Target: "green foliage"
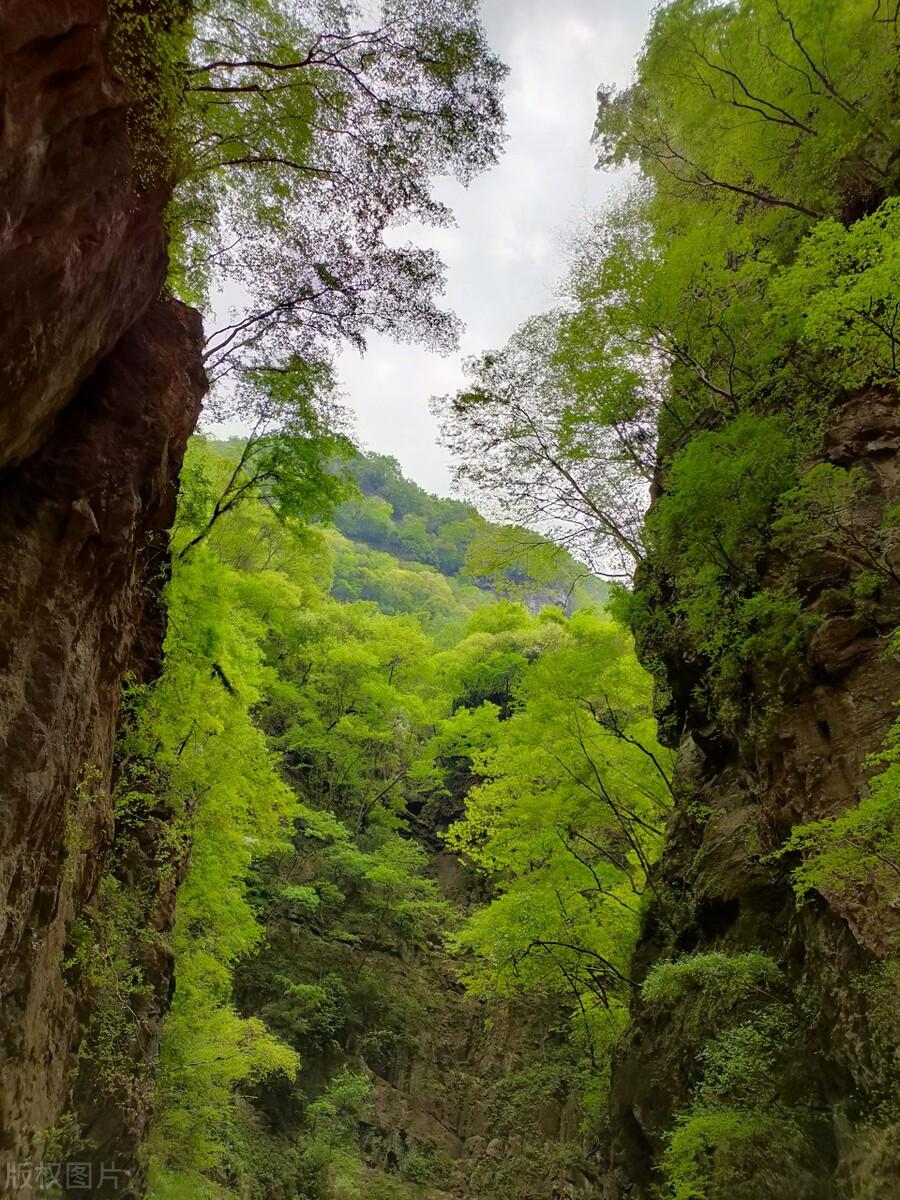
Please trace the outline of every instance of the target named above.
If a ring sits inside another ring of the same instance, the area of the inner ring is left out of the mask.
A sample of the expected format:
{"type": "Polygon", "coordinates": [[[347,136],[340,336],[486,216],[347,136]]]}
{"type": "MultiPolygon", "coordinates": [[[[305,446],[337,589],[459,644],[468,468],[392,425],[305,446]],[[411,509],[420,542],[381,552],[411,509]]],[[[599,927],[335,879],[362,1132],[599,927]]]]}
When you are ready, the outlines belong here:
{"type": "Polygon", "coordinates": [[[277,600],[301,603],[303,589],[283,579],[275,596],[271,571],[251,575],[235,570],[202,543],[179,565],[167,595],[170,618],[165,671],[136,714],[133,743],[155,762],[166,781],[166,800],[180,819],[190,823],[192,838],[190,868],[180,890],[174,939],[178,984],[165,1028],[159,1079],[162,1101],[151,1139],[151,1195],[193,1188],[199,1196],[216,1194],[203,1179],[226,1159],[237,1086],[280,1072],[293,1074],[298,1066],[297,1054],[271,1036],[259,1018],[239,1016],[231,998],[231,973],[236,962],[253,948],[261,934],[248,896],[247,878],[253,858],[282,844],[296,801],[277,774],[276,763],[251,715],[267,677],[262,651],[277,600]]]}
{"type": "Polygon", "coordinates": [[[340,464],[354,453],[352,445],[339,430],[342,416],[330,401],[334,385],[330,371],[296,358],[279,367],[244,371],[241,380],[244,407],[255,421],[247,439],[205,447],[200,439],[195,439],[186,469],[190,483],[187,501],[180,507],[179,528],[191,534],[179,551],[181,557],[206,538],[221,518],[249,501],[264,501],[282,522],[329,521],[336,507],[353,492],[353,483],[340,464]]]}
{"type": "Polygon", "coordinates": [[[642,986],[642,996],[645,1001],[655,1004],[675,1004],[690,998],[701,1008],[709,1004],[728,1010],[740,1001],[752,998],[756,992],[777,987],[781,973],[771,958],[757,951],[734,955],[712,951],[656,963],[648,973],[642,986]]]}
{"type": "Polygon", "coordinates": [[[618,605],[642,644],[643,653],[665,655],[677,644],[682,655],[689,653],[706,664],[707,696],[697,695],[720,720],[727,720],[748,674],[752,674],[759,694],[767,701],[778,696],[784,678],[793,678],[816,618],[804,612],[799,599],[790,588],[762,589],[760,585],[773,542],[773,530],[786,530],[777,520],[785,510],[800,523],[799,509],[794,502],[800,457],[805,439],[782,418],[747,414],[730,421],[721,431],[699,434],[672,460],[665,491],[648,517],[646,535],[655,571],[676,584],[677,598],[666,615],[657,599],[647,592],[618,605]]]}
{"type": "MultiPolygon", "coordinates": [[[[407,1145],[394,1182],[362,1168],[358,1127],[368,1122],[370,1084],[360,1067],[391,1080],[411,1068],[442,1019],[440,985],[416,965],[437,960],[450,970],[443,943],[461,920],[432,877],[433,832],[468,805],[451,838],[489,878],[496,900],[471,914],[455,943],[476,952],[463,966],[472,991],[501,1006],[522,992],[557,1009],[557,1038],[571,1038],[558,1076],[585,1116],[601,1112],[610,1056],[627,1017],[627,962],[636,932],[641,888],[668,802],[668,755],[654,743],[647,687],[622,629],[584,609],[570,618],[554,607],[534,618],[523,604],[491,597],[422,563],[406,563],[279,511],[261,486],[211,520],[215,500],[241,460],[243,448],[198,441],[188,456],[174,544],[191,548],[177,559],[168,597],[170,622],[165,672],[157,685],[134,693],[127,751],[131,765],[116,806],[137,827],[161,797],[177,818],[167,845],[174,865],[192,835],[191,865],[180,891],[175,941],[177,987],[163,1035],[159,1109],[151,1139],[151,1196],[265,1196],[280,1189],[329,1200],[436,1185],[446,1167],[426,1142],[407,1145]],[[363,577],[380,599],[359,601],[346,594],[363,577]],[[508,927],[516,931],[505,959],[496,955],[508,927]],[[465,798],[459,784],[475,772],[481,781],[465,798]],[[541,828],[541,806],[555,813],[553,831],[541,828]],[[512,982],[513,958],[520,963],[521,986],[512,982]]],[[[353,470],[367,487],[376,473],[403,513],[393,527],[439,536],[445,503],[426,496],[378,460],[358,459],[353,470]]],[[[547,1165],[532,1146],[523,1178],[537,1177],[547,1165]]]]}
{"type": "MultiPolygon", "coordinates": [[[[680,576],[686,596],[709,610],[718,607],[725,589],[755,584],[759,562],[765,551],[769,525],[778,498],[796,482],[800,448],[785,419],[744,414],[728,424],[722,431],[703,433],[692,439],[670,466],[665,494],[653,510],[649,527],[655,553],[664,568],[680,576]]],[[[695,623],[702,625],[712,624],[708,612],[695,623]]]]}
{"type": "MultiPolygon", "coordinates": [[[[804,857],[792,876],[796,892],[801,899],[813,892],[864,897],[867,906],[886,913],[895,907],[900,897],[900,723],[895,722],[890,731],[884,749],[871,760],[883,768],[870,779],[865,795],[840,814],[795,827],[781,853],[800,852],[804,857]]],[[[896,950],[900,951],[900,941],[895,933],[896,950]]]]}
{"type": "Polygon", "coordinates": [[[795,262],[777,278],[772,288],[772,322],[794,322],[788,333],[794,341],[828,359],[833,382],[850,389],[896,381],[900,367],[900,243],[900,199],[887,199],[877,210],[848,227],[833,219],[820,221],[801,244],[795,262]]]}
{"type": "Polygon", "coordinates": [[[85,853],[91,848],[91,814],[95,812],[104,789],[101,773],[93,763],[84,763],[81,769],[74,793],[66,807],[63,846],[65,857],[64,876],[70,884],[83,861],[85,853]]]}
{"type": "MultiPolygon", "coordinates": [[[[749,0],[728,4],[673,0],[657,7],[632,86],[617,93],[601,88],[596,134],[601,165],[640,164],[643,180],[577,237],[562,307],[527,322],[504,348],[474,363],[472,385],[441,406],[445,441],[457,458],[459,481],[493,497],[504,520],[532,524],[538,511],[553,540],[573,546],[611,577],[628,577],[646,556],[656,565],[659,529],[641,527],[649,479],[663,484],[658,526],[692,508],[702,519],[696,539],[685,519],[679,554],[688,576],[673,575],[674,599],[686,605],[708,644],[722,578],[745,599],[760,583],[749,569],[769,540],[774,486],[793,487],[788,470],[817,447],[823,412],[838,388],[896,381],[897,204],[889,196],[897,184],[895,59],[896,22],[863,2],[782,0],[764,9],[749,0]],[[710,448],[717,453],[707,488],[701,461],[710,448]],[[717,521],[744,525],[742,531],[714,527],[717,521]],[[661,512],[676,488],[682,500],[661,512]],[[741,485],[738,459],[749,473],[741,485]]],[[[740,616],[729,602],[722,644],[701,647],[714,658],[742,639],[740,616]]],[[[646,653],[662,658],[662,647],[648,644],[646,653]]]]}
{"type": "Polygon", "coordinates": [[[577,562],[565,548],[534,532],[517,526],[498,526],[483,525],[471,540],[466,551],[463,573],[501,596],[532,603],[550,601],[566,611],[574,611],[580,607],[601,605],[606,600],[607,588],[581,563],[577,562]]]}
{"type": "Polygon", "coordinates": [[[368,1110],[371,1094],[371,1085],[365,1076],[344,1069],[335,1076],[328,1089],[320,1098],[309,1106],[308,1113],[311,1127],[315,1136],[328,1143],[351,1146],[355,1141],[359,1120],[368,1110]]]}
{"type": "Polygon", "coordinates": [[[336,515],[336,523],[341,532],[348,538],[365,543],[380,549],[388,549],[392,544],[399,545],[399,536],[396,532],[393,520],[393,510],[389,502],[377,497],[364,496],[356,500],[352,500],[344,504],[336,515]]]}
{"type": "Polygon", "coordinates": [[[698,1055],[703,1078],[696,1092],[698,1102],[706,1106],[739,1105],[758,1106],[766,1102],[777,1102],[786,1048],[799,1043],[801,1034],[791,1007],[774,1002],[749,1019],[725,1029],[705,1044],[698,1055]]]}
{"type": "Polygon", "coordinates": [[[238,284],[250,298],[247,310],[210,340],[210,362],[215,376],[242,364],[274,363],[291,354],[319,362],[330,346],[347,339],[360,346],[371,329],[447,346],[456,334],[455,320],[435,307],[443,272],[435,252],[388,239],[385,229],[407,221],[444,224],[450,213],[432,194],[432,178],[446,174],[465,182],[496,159],[502,137],[499,86],[505,70],[487,47],[475,7],[464,0],[438,5],[426,0],[400,5],[379,5],[365,17],[352,5],[233,0],[203,7],[180,79],[191,154],[180,161],[181,189],[176,199],[176,217],[191,222],[176,240],[175,280],[200,280],[203,260],[215,263],[215,282],[221,291],[238,284]]]}
{"type": "MultiPolygon", "coordinates": [[[[541,528],[546,538],[573,551],[599,573],[626,576],[642,556],[640,531],[650,471],[646,450],[653,439],[647,426],[648,402],[635,404],[635,371],[619,360],[585,395],[586,387],[573,388],[571,362],[557,352],[566,327],[565,313],[558,311],[534,318],[518,329],[506,347],[470,363],[471,386],[449,400],[434,403],[442,429],[442,440],[456,460],[456,483],[470,495],[492,499],[495,519],[503,525],[541,528]]],[[[595,349],[601,361],[607,344],[595,349]]],[[[594,338],[596,330],[584,331],[584,338],[594,338]]]]}
{"type": "Polygon", "coordinates": [[[894,30],[877,7],[834,0],[787,0],[761,8],[749,0],[727,5],[711,5],[699,0],[675,0],[657,9],[632,88],[619,93],[602,92],[596,134],[602,164],[637,160],[664,195],[681,198],[685,208],[711,202],[737,219],[765,224],[828,213],[843,213],[844,207],[897,181],[890,150],[894,96],[889,84],[894,66],[894,30]]]}
{"type": "Polygon", "coordinates": [[[897,894],[900,877],[900,802],[895,767],[874,780],[872,793],[840,816],[819,820],[797,828],[791,835],[789,849],[808,852],[804,863],[794,871],[795,888],[802,898],[813,891],[844,893],[868,888],[886,900],[897,894]]]}
{"type": "MultiPolygon", "coordinates": [[[[891,1127],[900,1123],[900,1063],[896,1054],[898,1001],[900,993],[900,955],[895,951],[889,958],[870,967],[856,983],[855,989],[865,1002],[871,1054],[878,1081],[873,1091],[875,1100],[874,1111],[867,1113],[871,1127],[883,1129],[889,1136],[891,1127]]],[[[862,1171],[859,1178],[866,1179],[867,1173],[862,1171]]]]}
{"type": "Polygon", "coordinates": [[[667,1183],[663,1196],[668,1200],[816,1200],[821,1195],[822,1179],[814,1172],[815,1162],[809,1143],[790,1112],[780,1109],[737,1109],[696,1107],[677,1123],[670,1136],[661,1164],[667,1183]]]}
{"type": "Polygon", "coordinates": [[[133,161],[139,182],[145,188],[170,181],[179,169],[187,138],[184,107],[184,62],[192,33],[191,21],[196,7],[190,0],[164,0],[149,6],[138,0],[110,0],[109,8],[111,53],[117,69],[128,87],[131,103],[128,118],[134,149],[133,161]]]}
{"type": "Polygon", "coordinates": [[[641,998],[652,1007],[668,1009],[679,1023],[682,1050],[695,1054],[693,1104],[676,1115],[660,1164],[665,1183],[659,1194],[669,1200],[754,1200],[758,1197],[783,1200],[798,1196],[812,1200],[822,1193],[821,1165],[814,1150],[812,1113],[803,1105],[810,1088],[805,1024],[786,987],[786,980],[773,960],[756,950],[732,955],[713,950],[654,965],[644,981],[641,998]]]}
{"type": "MultiPolygon", "coordinates": [[[[442,500],[428,494],[405,478],[395,460],[375,455],[358,456],[348,467],[364,494],[342,505],[335,514],[335,525],[345,537],[370,548],[372,552],[368,557],[361,546],[355,548],[356,560],[347,565],[356,579],[347,579],[345,599],[359,598],[376,600],[383,611],[390,612],[389,599],[382,588],[372,595],[377,585],[371,576],[376,567],[400,569],[417,576],[421,587],[429,575],[417,570],[415,563],[430,567],[448,577],[457,577],[463,564],[466,548],[483,522],[474,509],[451,500],[442,500]],[[398,564],[375,556],[380,552],[402,560],[402,569],[398,564]]],[[[444,595],[451,594],[445,586],[444,595]]]]}
{"type": "MultiPolygon", "coordinates": [[[[658,5],[631,87],[601,90],[596,135],[601,165],[640,167],[637,184],[577,236],[560,306],[525,323],[503,348],[472,363],[470,384],[438,408],[461,486],[491,497],[505,525],[533,525],[620,583],[609,607],[634,633],[642,662],[652,673],[672,745],[688,727],[700,747],[730,738],[748,771],[747,744],[773,732],[786,700],[816,666],[805,654],[816,624],[838,610],[878,620],[896,583],[896,512],[880,503],[883,476],[815,462],[838,407],[866,388],[887,396],[898,384],[898,169],[897,12],[859,0],[667,1],[658,5]],[[823,553],[844,560],[846,583],[809,602],[809,570],[823,553]]],[[[673,1034],[678,1061],[665,1067],[694,1085],[693,1102],[672,1132],[663,1162],[664,1196],[685,1200],[812,1200],[831,1189],[797,1063],[808,1032],[775,962],[758,952],[732,955],[711,951],[653,967],[642,988],[642,1002],[673,1034]]],[[[474,714],[463,708],[437,730],[436,744],[453,769],[468,755],[476,774],[456,844],[490,875],[495,898],[467,922],[457,939],[475,955],[467,974],[470,987],[549,990],[541,974],[555,965],[534,951],[557,922],[556,968],[577,981],[592,950],[616,967],[630,917],[608,911],[632,897],[620,886],[626,861],[651,884],[639,855],[653,852],[653,836],[643,827],[597,878],[603,909],[589,887],[571,898],[549,837],[564,796],[541,753],[548,744],[563,761],[577,722],[565,724],[529,695],[525,712],[542,716],[524,748],[513,741],[523,719],[516,702],[558,650],[551,644],[474,714]]],[[[879,938],[893,921],[900,867],[893,741],[868,791],[852,809],[796,830],[787,847],[805,856],[793,875],[798,892],[845,895],[862,921],[877,911],[879,938]]],[[[601,794],[590,812],[562,824],[608,849],[594,831],[609,798],[601,794]]],[[[871,1133],[870,1146],[883,1147],[885,1127],[871,1133]]]]}
{"type": "MultiPolygon", "coordinates": [[[[364,494],[340,506],[335,515],[335,525],[348,538],[402,559],[406,568],[414,562],[431,566],[447,577],[464,577],[501,596],[523,600],[534,606],[551,601],[570,608],[603,602],[605,590],[567,550],[529,529],[489,525],[471,505],[431,495],[404,477],[397,461],[384,456],[366,453],[347,464],[364,494]]],[[[384,610],[383,595],[360,595],[378,601],[384,610]]]]}
{"type": "Polygon", "coordinates": [[[728,1026],[738,1015],[759,1007],[760,1003],[776,1003],[783,988],[782,974],[773,960],[757,950],[731,955],[717,950],[654,963],[643,982],[641,995],[644,1002],[674,1016],[680,1030],[680,1040],[687,1048],[699,1046],[728,1026]]]}
{"type": "Polygon", "coordinates": [[[108,872],[102,878],[92,905],[79,916],[71,930],[63,968],[90,1001],[91,1015],[79,1047],[79,1070],[90,1078],[92,1090],[111,1108],[127,1117],[140,1116],[153,1086],[151,1064],[134,1051],[140,1035],[141,1016],[150,992],[140,960],[159,944],[158,935],[142,927],[143,910],[139,894],[108,872]]]}
{"type": "Polygon", "coordinates": [[[896,545],[896,515],[892,507],[885,508],[879,521],[872,504],[873,480],[860,468],[846,469],[830,463],[819,463],[805,472],[797,485],[780,497],[778,518],[772,525],[775,544],[789,553],[837,553],[854,568],[853,593],[860,598],[871,598],[883,583],[895,583],[899,580],[892,560],[896,545]]]}
{"type": "MultiPolygon", "coordinates": [[[[116,805],[136,830],[158,795],[177,819],[164,853],[172,871],[191,831],[194,848],[176,925],[177,989],[162,1048],[161,1105],[151,1148],[152,1197],[298,1194],[329,1200],[402,1193],[400,1180],[372,1179],[360,1164],[359,1125],[370,1119],[368,1069],[398,1078],[418,1052],[436,1015],[411,965],[434,958],[446,933],[469,993],[491,1006],[544,1005],[568,1056],[499,1089],[499,1108],[523,1109],[525,1097],[576,1096],[584,1117],[600,1114],[611,1059],[634,997],[630,960],[672,796],[672,755],[657,743],[649,686],[622,627],[577,605],[595,599],[571,554],[635,589],[616,600],[662,690],[676,662],[695,690],[677,701],[734,730],[746,722],[748,692],[764,713],[797,672],[813,623],[794,587],[792,561],[835,545],[853,567],[850,593],[871,607],[892,573],[896,512],[862,535],[857,516],[873,499],[868,480],[830,465],[810,469],[828,408],[848,390],[896,383],[898,256],[896,22],[862,0],[672,1],[658,5],[632,88],[601,94],[596,134],[601,163],[639,163],[643,179],[578,238],[560,307],[526,322],[503,348],[472,363],[471,382],[446,408],[443,434],[470,494],[491,495],[503,528],[490,527],[470,506],[427,496],[388,459],[359,455],[347,464],[361,494],[352,496],[336,460],[348,454],[327,362],[333,346],[378,330],[449,346],[456,326],[435,304],[442,272],[435,254],[386,240],[393,224],[448,219],[429,182],[440,173],[467,180],[498,152],[501,76],[469,0],[379,6],[365,30],[354,7],[257,0],[203,11],[186,62],[173,77],[175,22],[140,30],[123,52],[125,73],[159,82],[144,128],[193,152],[175,157],[184,180],[170,215],[177,285],[196,296],[210,280],[244,287],[252,307],[209,341],[212,375],[234,379],[218,406],[258,422],[244,448],[195,447],[184,480],[165,674],[134,709],[135,763],[116,805]],[[429,874],[436,830],[480,879],[482,900],[460,919],[429,874]],[[174,129],[172,77],[187,96],[174,129]]],[[[672,1200],[813,1200],[823,1189],[790,1047],[805,1035],[780,970],[765,954],[707,952],[654,966],[640,989],[644,1005],[680,1022],[694,1100],[671,1132],[662,1166],[672,1200]]],[[[895,904],[899,857],[894,743],[857,808],[794,831],[795,886],[895,904]]],[[[87,945],[100,944],[97,989],[132,995],[135,912],[110,883],[117,930],[81,927],[73,965],[90,977],[87,945]]],[[[543,1163],[538,1136],[474,1187],[521,1195],[543,1163]]],[[[410,1146],[400,1167],[412,1187],[437,1181],[428,1147],[410,1146]]],[[[893,976],[872,982],[874,1015],[893,976]]]]}
{"type": "MultiPolygon", "coordinates": [[[[658,847],[669,799],[671,755],[656,744],[646,678],[636,665],[625,633],[612,622],[584,612],[561,625],[545,621],[539,628],[543,645],[513,685],[508,714],[486,704],[475,713],[464,707],[437,729],[441,759],[468,755],[479,782],[468,793],[465,818],[451,827],[447,842],[491,876],[497,898],[471,916],[454,941],[475,955],[463,968],[467,986],[476,994],[554,996],[573,1007],[573,1034],[594,1066],[596,1087],[602,1092],[611,1050],[626,1021],[630,954],[637,932],[640,897],[658,847]]],[[[466,703],[478,704],[477,692],[466,703]]]]}
{"type": "Polygon", "coordinates": [[[436,1160],[434,1154],[420,1149],[413,1149],[404,1156],[402,1167],[403,1177],[412,1183],[423,1185],[440,1183],[441,1177],[440,1165],[436,1160]]]}
{"type": "MultiPolygon", "coordinates": [[[[185,0],[146,5],[116,0],[112,14],[113,47],[122,73],[134,92],[135,159],[151,183],[161,174],[179,185],[167,212],[171,288],[184,299],[207,307],[210,293],[241,295],[247,307],[207,339],[204,359],[211,381],[229,380],[212,394],[215,416],[250,418],[255,430],[209,516],[210,523],[252,495],[265,497],[282,515],[324,520],[349,492],[325,466],[349,449],[334,421],[329,363],[335,348],[349,341],[361,350],[371,330],[446,348],[454,344],[459,324],[436,303],[443,286],[443,268],[436,252],[386,238],[387,228],[410,221],[441,225],[452,218],[449,209],[432,195],[434,177],[449,174],[464,183],[495,160],[503,137],[499,87],[506,70],[488,49],[475,6],[468,1],[385,3],[364,15],[355,5],[260,0],[191,4],[185,0]]],[[[457,559],[461,550],[453,535],[438,555],[457,559]]]]}
{"type": "Polygon", "coordinates": [[[457,579],[444,576],[433,568],[414,562],[399,562],[394,555],[370,549],[363,543],[350,541],[329,530],[328,543],[333,553],[334,577],[331,594],[341,602],[367,601],[375,604],[380,612],[388,616],[410,614],[436,638],[444,637],[444,630],[451,640],[460,632],[469,614],[489,602],[489,597],[479,590],[457,579]]]}

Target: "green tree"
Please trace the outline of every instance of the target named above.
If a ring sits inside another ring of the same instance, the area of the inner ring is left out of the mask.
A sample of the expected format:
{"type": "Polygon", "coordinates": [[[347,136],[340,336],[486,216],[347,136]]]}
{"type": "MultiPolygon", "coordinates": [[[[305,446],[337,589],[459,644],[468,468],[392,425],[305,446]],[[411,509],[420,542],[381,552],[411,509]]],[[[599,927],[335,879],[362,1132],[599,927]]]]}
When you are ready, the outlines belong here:
{"type": "Polygon", "coordinates": [[[770,216],[813,219],[880,198],[897,179],[891,131],[897,24],[884,6],[836,0],[774,0],[770,3],[709,4],[702,0],[674,0],[659,7],[638,66],[636,82],[622,93],[601,89],[596,134],[600,160],[605,166],[636,159],[665,195],[678,196],[695,208],[707,197],[738,215],[769,223],[770,216]]]}
{"type": "Polygon", "coordinates": [[[587,398],[572,390],[565,366],[556,356],[564,315],[552,312],[526,322],[503,349],[471,363],[472,386],[435,406],[441,422],[443,442],[456,459],[455,480],[472,496],[489,496],[501,523],[542,529],[551,539],[578,552],[605,574],[626,579],[642,557],[640,528],[647,497],[646,454],[642,434],[630,429],[621,405],[634,409],[635,372],[613,360],[602,384],[616,393],[603,399],[615,412],[609,419],[597,418],[601,402],[595,394],[587,398]]]}
{"type": "Polygon", "coordinates": [[[226,280],[240,285],[252,297],[248,310],[210,336],[206,360],[215,377],[243,362],[272,363],[293,352],[313,361],[336,340],[362,345],[368,329],[445,345],[455,337],[455,320],[435,307],[442,268],[434,252],[387,240],[385,230],[404,221],[445,224],[450,213],[432,194],[431,179],[447,173],[465,182],[495,160],[501,143],[500,83],[505,70],[487,48],[474,4],[464,0],[439,5],[428,0],[383,4],[365,19],[355,5],[339,2],[322,5],[302,0],[235,0],[203,7],[185,68],[187,142],[180,166],[183,183],[175,215],[186,227],[184,258],[175,275],[195,279],[206,261],[220,288],[226,280]]]}
{"type": "Polygon", "coordinates": [[[193,1189],[206,1196],[204,1178],[226,1161],[236,1088],[275,1073],[293,1074],[300,1063],[295,1053],[271,1034],[259,1018],[239,1015],[232,999],[231,976],[235,963],[255,945],[261,934],[248,898],[247,882],[252,857],[280,845],[296,801],[278,777],[275,762],[251,716],[265,679],[261,652],[272,602],[264,578],[252,579],[222,564],[203,546],[179,567],[169,591],[170,626],[164,675],[143,700],[128,751],[151,760],[164,781],[164,795],[148,794],[143,802],[150,808],[161,801],[174,808],[181,837],[191,838],[190,868],[179,893],[175,933],[176,991],[165,1025],[159,1079],[161,1103],[149,1145],[152,1195],[164,1197],[193,1189]]]}
{"type": "Polygon", "coordinates": [[[846,228],[835,219],[822,220],[802,243],[795,262],[772,285],[772,323],[792,322],[791,335],[798,344],[828,358],[835,382],[850,388],[892,383],[900,372],[900,199],[891,198],[872,213],[846,228]]]}
{"type": "Polygon", "coordinates": [[[506,720],[494,705],[460,711],[438,728],[440,758],[468,755],[478,782],[468,793],[465,816],[449,829],[448,843],[489,874],[497,897],[469,919],[457,936],[457,944],[475,953],[464,969],[464,979],[476,994],[510,996],[518,993],[556,997],[572,1008],[575,1034],[594,1068],[596,1089],[602,1096],[612,1045],[626,1024],[630,993],[630,956],[638,930],[641,899],[671,801],[671,754],[656,744],[647,678],[635,662],[625,631],[610,621],[584,611],[567,622],[546,622],[536,630],[540,648],[531,665],[518,676],[506,720]]]}

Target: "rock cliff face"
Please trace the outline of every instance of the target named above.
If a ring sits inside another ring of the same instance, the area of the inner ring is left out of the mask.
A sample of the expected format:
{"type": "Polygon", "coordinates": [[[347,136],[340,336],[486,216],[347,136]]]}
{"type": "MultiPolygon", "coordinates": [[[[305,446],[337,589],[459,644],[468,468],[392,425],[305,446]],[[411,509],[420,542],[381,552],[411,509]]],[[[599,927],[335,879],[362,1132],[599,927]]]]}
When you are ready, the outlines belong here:
{"type": "Polygon", "coordinates": [[[78,386],[158,294],[167,264],[161,216],[168,195],[162,183],[149,194],[142,191],[133,163],[128,121],[130,95],[111,64],[106,0],[9,0],[0,12],[0,90],[3,118],[0,134],[0,194],[3,220],[0,235],[3,321],[0,327],[0,386],[4,402],[0,411],[0,465],[22,459],[43,444],[55,416],[70,403],[78,386]]]}
{"type": "MultiPolygon", "coordinates": [[[[111,64],[106,0],[8,0],[0,11],[0,442],[0,752],[0,1185],[10,1187],[17,1165],[30,1162],[36,1138],[57,1122],[66,1105],[82,1014],[62,977],[64,946],[75,915],[92,897],[114,828],[109,792],[114,733],[125,674],[148,677],[160,655],[164,620],[157,605],[182,456],[204,392],[199,315],[159,296],[165,274],[164,185],[142,190],[132,158],[128,91],[111,64]]],[[[160,999],[167,990],[166,964],[161,961],[156,982],[160,999]]]]}
{"type": "MultiPolygon", "coordinates": [[[[682,797],[658,872],[657,889],[672,898],[668,928],[657,907],[646,923],[634,971],[639,982],[656,960],[687,952],[762,950],[782,966],[794,996],[805,996],[807,1044],[802,1049],[807,1103],[820,1114],[821,1180],[789,1194],[852,1198],[900,1194],[900,1164],[895,1153],[879,1153],[858,1171],[867,1136],[854,1130],[861,1117],[876,1111],[884,1064],[877,1062],[868,1000],[858,981],[884,957],[900,921],[869,889],[823,895],[799,907],[788,877],[798,858],[771,858],[794,826],[844,812],[859,800],[872,769],[865,760],[882,747],[900,692],[900,662],[887,652],[887,637],[900,623],[900,587],[883,580],[877,603],[860,605],[850,594],[851,566],[840,538],[799,563],[772,562],[769,583],[795,579],[807,611],[820,617],[805,658],[784,691],[782,706],[764,723],[752,721],[764,698],[749,679],[736,733],[701,722],[688,705],[668,716],[680,730],[678,773],[682,797]]],[[[698,1080],[697,1048],[687,1045],[677,1006],[666,1014],[638,1000],[631,1034],[614,1067],[613,1130],[603,1168],[606,1200],[643,1200],[652,1195],[665,1136],[677,1111],[687,1109],[698,1080]]],[[[833,415],[822,459],[841,467],[863,469],[872,487],[856,506],[847,536],[864,538],[879,528],[883,510],[900,498],[900,431],[896,395],[869,393],[845,402],[833,415]]],[[[701,666],[669,663],[671,694],[686,697],[702,679],[701,666]]],[[[788,1197],[777,1185],[758,1195],[788,1197]]]]}
{"type": "Polygon", "coordinates": [[[548,1200],[588,1200],[596,1195],[588,1154],[580,1129],[578,1106],[562,1085],[548,1086],[541,1069],[552,1078],[552,1061],[563,1049],[552,1006],[527,1002],[489,1006],[465,996],[451,964],[436,955],[429,962],[415,961],[403,967],[409,996],[421,991],[426,1005],[420,1029],[413,1030],[412,1050],[384,1060],[364,1050],[358,1055],[373,1082],[373,1112],[361,1138],[364,1158],[374,1170],[394,1179],[414,1155],[426,1154],[435,1163],[435,1179],[427,1200],[443,1200],[544,1197],[548,1200]]]}

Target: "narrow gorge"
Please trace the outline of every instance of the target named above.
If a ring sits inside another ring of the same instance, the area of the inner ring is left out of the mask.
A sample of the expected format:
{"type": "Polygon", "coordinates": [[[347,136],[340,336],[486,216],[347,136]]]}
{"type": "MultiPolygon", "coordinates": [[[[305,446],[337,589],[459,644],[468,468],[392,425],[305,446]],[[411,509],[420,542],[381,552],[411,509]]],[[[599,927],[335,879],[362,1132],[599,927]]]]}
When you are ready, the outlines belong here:
{"type": "Polygon", "coordinates": [[[0,1195],[25,1200],[86,1194],[135,1200],[891,1200],[900,1190],[900,9],[881,0],[665,0],[654,7],[564,0],[557,15],[532,0],[0,0],[0,798],[0,1195]],[[573,222],[578,169],[545,132],[573,126],[583,68],[595,123],[575,132],[599,184],[573,222]]]}

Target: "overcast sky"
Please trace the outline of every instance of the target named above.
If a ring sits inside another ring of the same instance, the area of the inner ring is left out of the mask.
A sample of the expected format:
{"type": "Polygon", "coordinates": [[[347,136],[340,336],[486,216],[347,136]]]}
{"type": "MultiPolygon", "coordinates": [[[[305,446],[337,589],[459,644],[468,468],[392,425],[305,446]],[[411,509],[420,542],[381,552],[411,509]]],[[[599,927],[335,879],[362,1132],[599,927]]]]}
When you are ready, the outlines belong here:
{"type": "Polygon", "coordinates": [[[446,358],[374,336],[364,357],[348,351],[338,361],[347,401],[356,414],[356,433],[366,447],[397,457],[408,476],[435,493],[450,493],[449,457],[436,441],[437,431],[427,403],[431,396],[453,392],[463,382],[462,360],[472,354],[500,347],[521,320],[551,304],[560,270],[563,234],[601,204],[617,180],[596,170],[590,141],[598,83],[627,83],[649,20],[651,0],[482,0],[484,22],[493,48],[511,69],[506,82],[507,148],[498,166],[465,189],[443,180],[438,192],[457,214],[455,228],[426,231],[424,239],[439,250],[447,266],[447,303],[466,324],[459,353],[446,358]]]}

